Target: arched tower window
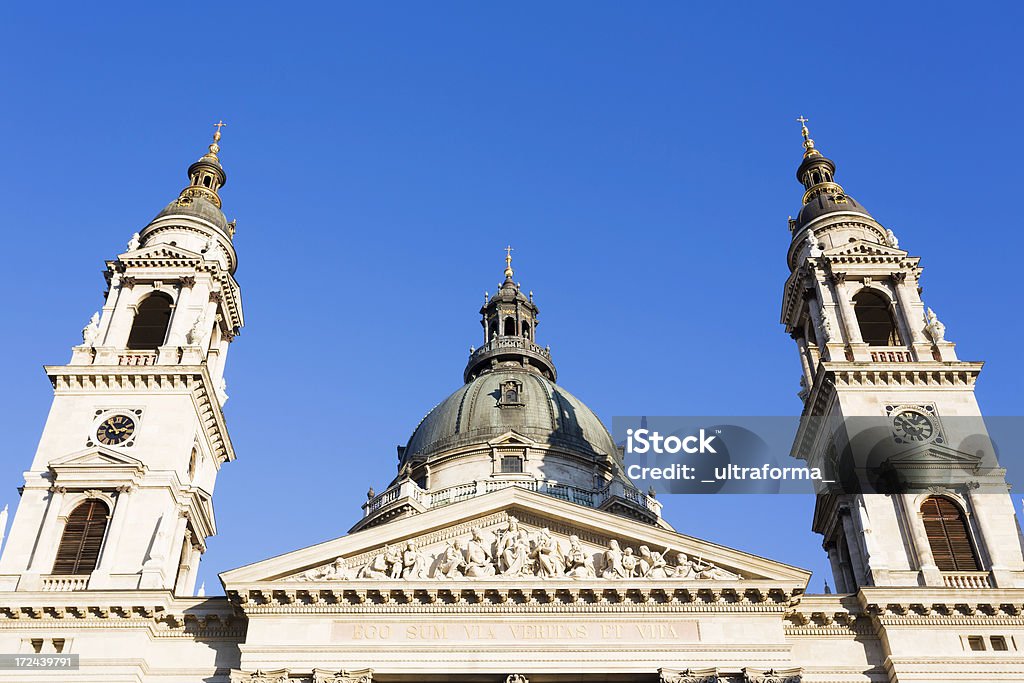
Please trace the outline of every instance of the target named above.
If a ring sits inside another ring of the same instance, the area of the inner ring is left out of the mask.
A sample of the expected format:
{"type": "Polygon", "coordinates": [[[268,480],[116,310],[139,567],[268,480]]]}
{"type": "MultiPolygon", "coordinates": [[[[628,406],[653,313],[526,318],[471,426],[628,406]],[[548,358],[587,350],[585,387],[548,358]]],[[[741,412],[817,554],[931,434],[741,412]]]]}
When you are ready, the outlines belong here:
{"type": "Polygon", "coordinates": [[[165,295],[159,293],[155,293],[144,299],[138,307],[129,336],[127,347],[133,350],[155,350],[164,343],[169,325],[171,313],[171,299],[165,295]]]}
{"type": "Polygon", "coordinates": [[[921,510],[927,538],[937,567],[943,571],[979,571],[980,566],[972,545],[966,520],[960,508],[946,497],[933,496],[926,499],[922,505],[921,510]]]}
{"type": "Polygon", "coordinates": [[[858,325],[864,342],[871,346],[896,346],[901,344],[898,334],[896,325],[890,310],[889,301],[878,293],[868,290],[862,290],[853,297],[854,309],[858,325]]]}
{"type": "Polygon", "coordinates": [[[511,317],[506,317],[504,320],[504,327],[503,332],[504,336],[514,336],[516,333],[516,328],[515,319],[511,317]]]}
{"type": "Polygon", "coordinates": [[[96,499],[89,499],[76,507],[69,516],[59,545],[52,573],[59,575],[68,575],[89,574],[96,568],[109,517],[109,510],[103,501],[96,499]]]}
{"type": "Polygon", "coordinates": [[[525,322],[522,325],[522,334],[526,339],[530,339],[530,327],[529,323],[525,322]]]}

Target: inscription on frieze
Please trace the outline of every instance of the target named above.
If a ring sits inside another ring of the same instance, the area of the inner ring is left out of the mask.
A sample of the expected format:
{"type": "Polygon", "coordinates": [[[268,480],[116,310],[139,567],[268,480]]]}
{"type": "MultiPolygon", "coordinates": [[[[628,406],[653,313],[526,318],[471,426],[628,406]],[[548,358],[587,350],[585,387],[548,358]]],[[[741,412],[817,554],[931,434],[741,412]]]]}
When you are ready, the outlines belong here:
{"type": "Polygon", "coordinates": [[[491,643],[495,644],[536,643],[578,643],[582,644],[619,643],[695,643],[700,641],[698,622],[694,620],[592,621],[585,623],[558,623],[539,620],[479,621],[434,620],[417,622],[378,620],[356,623],[339,621],[332,624],[331,635],[332,642],[371,644],[417,643],[491,643]]]}

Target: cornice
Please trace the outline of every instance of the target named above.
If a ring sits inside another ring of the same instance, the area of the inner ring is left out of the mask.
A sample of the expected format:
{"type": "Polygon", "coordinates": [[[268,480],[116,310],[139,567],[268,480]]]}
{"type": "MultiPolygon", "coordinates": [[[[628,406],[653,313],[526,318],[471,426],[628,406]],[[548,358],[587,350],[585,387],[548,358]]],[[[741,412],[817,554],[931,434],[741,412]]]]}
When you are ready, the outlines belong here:
{"type": "Polygon", "coordinates": [[[179,393],[191,393],[198,413],[218,465],[223,462],[235,460],[235,456],[222,410],[213,390],[214,384],[209,374],[207,365],[106,366],[102,365],[78,365],[44,366],[56,394],[115,390],[129,392],[133,391],[179,393]]]}
{"type": "Polygon", "coordinates": [[[244,641],[247,621],[235,611],[225,597],[203,598],[179,598],[166,591],[104,591],[26,592],[0,592],[0,630],[52,629],[59,624],[60,628],[91,629],[147,629],[154,638],[183,638],[197,640],[217,640],[244,641]]]}
{"type": "Polygon", "coordinates": [[[698,581],[679,581],[655,585],[629,581],[584,585],[574,581],[512,582],[499,580],[439,581],[409,582],[401,586],[388,585],[378,581],[348,581],[343,584],[327,582],[304,584],[300,588],[291,582],[262,582],[228,591],[228,599],[249,616],[264,614],[431,613],[570,613],[647,612],[777,614],[782,616],[800,590],[770,581],[746,581],[714,586],[698,581]]]}

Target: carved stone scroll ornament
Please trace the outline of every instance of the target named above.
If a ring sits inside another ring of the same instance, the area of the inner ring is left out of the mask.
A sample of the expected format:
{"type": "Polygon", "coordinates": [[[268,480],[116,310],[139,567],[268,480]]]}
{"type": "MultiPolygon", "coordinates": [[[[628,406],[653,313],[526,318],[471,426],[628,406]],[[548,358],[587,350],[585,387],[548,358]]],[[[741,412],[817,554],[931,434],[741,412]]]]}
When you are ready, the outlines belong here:
{"type": "Polygon", "coordinates": [[[747,667],[743,669],[744,683],[801,683],[803,670],[801,667],[797,667],[782,669],[759,669],[747,667]]]}
{"type": "Polygon", "coordinates": [[[467,540],[452,539],[438,552],[430,555],[419,550],[414,541],[408,541],[402,547],[386,545],[379,549],[362,566],[350,567],[341,556],[331,563],[312,568],[291,577],[295,581],[338,581],[354,579],[407,580],[512,577],[518,578],[631,579],[637,578],[718,581],[740,580],[741,576],[702,558],[693,558],[682,552],[658,551],[642,544],[635,553],[632,547],[622,547],[617,539],[611,539],[606,550],[596,553],[584,547],[578,536],[570,534],[567,545],[545,528],[532,533],[521,527],[516,517],[510,517],[508,523],[495,534],[480,527],[473,527],[467,540]]]}
{"type": "Polygon", "coordinates": [[[372,670],[367,668],[353,671],[343,670],[336,672],[325,669],[316,668],[313,672],[313,683],[372,683],[372,670]]]}
{"type": "Polygon", "coordinates": [[[284,669],[269,671],[263,671],[258,669],[252,672],[242,671],[234,671],[230,674],[232,683],[288,683],[289,675],[288,670],[284,669]]]}
{"type": "Polygon", "coordinates": [[[682,670],[663,668],[658,671],[660,683],[720,683],[721,681],[717,668],[689,669],[689,668],[682,670]]]}
{"type": "Polygon", "coordinates": [[[510,674],[505,678],[505,683],[529,683],[527,677],[520,674],[510,674]]]}

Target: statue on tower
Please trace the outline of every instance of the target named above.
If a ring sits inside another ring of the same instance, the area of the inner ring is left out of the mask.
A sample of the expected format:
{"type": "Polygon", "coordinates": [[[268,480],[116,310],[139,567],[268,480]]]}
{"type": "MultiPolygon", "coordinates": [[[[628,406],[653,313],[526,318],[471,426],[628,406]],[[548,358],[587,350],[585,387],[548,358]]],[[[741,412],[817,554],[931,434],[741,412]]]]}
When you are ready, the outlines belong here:
{"type": "Polygon", "coordinates": [[[88,324],[82,329],[83,343],[88,346],[94,346],[99,336],[99,323],[100,317],[98,312],[94,312],[88,324]]]}

